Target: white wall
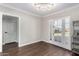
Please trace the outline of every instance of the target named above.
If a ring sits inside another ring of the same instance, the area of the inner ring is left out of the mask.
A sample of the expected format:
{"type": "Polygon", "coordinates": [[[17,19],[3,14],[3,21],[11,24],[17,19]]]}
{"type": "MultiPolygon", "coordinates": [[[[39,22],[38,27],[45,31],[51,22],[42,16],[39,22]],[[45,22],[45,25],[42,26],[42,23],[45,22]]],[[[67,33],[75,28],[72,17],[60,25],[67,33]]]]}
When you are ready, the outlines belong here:
{"type": "MultiPolygon", "coordinates": [[[[20,12],[20,11],[8,8],[9,7],[0,6],[0,12],[5,13],[11,14],[12,15],[16,15],[20,17],[20,24],[19,22],[20,26],[20,37],[19,46],[23,46],[29,44],[40,41],[41,33],[40,35],[41,29],[41,18],[36,16],[31,15],[26,13],[20,12]]],[[[0,43],[0,52],[1,50],[1,44],[3,43],[0,43]]],[[[0,35],[1,33],[1,29],[2,29],[0,24],[0,28],[1,28],[0,31],[0,35]]],[[[0,42],[2,42],[1,39],[1,35],[0,37],[0,42]]],[[[3,21],[1,19],[0,19],[0,21],[3,21]]],[[[1,22],[0,22],[1,25],[2,22],[1,22]]],[[[1,18],[1,15],[0,17],[1,18]]]]}
{"type": "MultiPolygon", "coordinates": [[[[50,15],[44,17],[42,25],[43,25],[42,28],[42,40],[50,43],[54,44],[54,41],[53,43],[51,39],[50,41],[50,33],[49,24],[49,20],[53,20],[60,19],[64,17],[69,16],[71,17],[70,20],[79,20],[79,6],[76,7],[62,11],[54,13],[53,15],[53,13],[50,15]]],[[[69,46],[65,45],[66,48],[70,49],[69,46]]],[[[71,40],[67,41],[70,42],[70,41],[71,40]]],[[[62,44],[61,43],[61,45],[62,45],[62,44]]]]}
{"type": "Polygon", "coordinates": [[[3,14],[1,13],[0,13],[0,53],[2,50],[2,19],[1,21],[2,17],[1,15],[3,14]]]}

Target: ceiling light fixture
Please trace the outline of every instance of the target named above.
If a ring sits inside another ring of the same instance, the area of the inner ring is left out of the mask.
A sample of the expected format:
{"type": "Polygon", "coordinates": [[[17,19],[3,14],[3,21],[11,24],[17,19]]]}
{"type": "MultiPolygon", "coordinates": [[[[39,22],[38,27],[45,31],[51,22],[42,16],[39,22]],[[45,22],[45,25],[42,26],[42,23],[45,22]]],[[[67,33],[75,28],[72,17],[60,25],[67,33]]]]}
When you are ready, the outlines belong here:
{"type": "Polygon", "coordinates": [[[36,10],[41,11],[48,11],[53,9],[55,5],[54,3],[35,3],[32,5],[36,10]]]}

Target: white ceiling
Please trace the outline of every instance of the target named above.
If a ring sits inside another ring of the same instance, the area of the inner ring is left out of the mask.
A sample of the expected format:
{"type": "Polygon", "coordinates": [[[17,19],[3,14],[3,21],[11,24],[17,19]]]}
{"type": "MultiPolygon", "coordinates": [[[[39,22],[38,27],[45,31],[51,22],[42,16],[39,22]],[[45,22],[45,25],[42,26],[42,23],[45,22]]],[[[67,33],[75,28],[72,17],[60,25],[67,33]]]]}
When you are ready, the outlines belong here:
{"type": "Polygon", "coordinates": [[[41,16],[45,16],[49,14],[57,12],[64,9],[78,5],[79,5],[78,3],[56,3],[56,5],[51,11],[41,12],[43,11],[38,11],[34,8],[33,7],[31,4],[33,3],[5,3],[5,5],[11,6],[15,8],[21,9],[22,10],[27,11],[34,14],[41,16]]]}

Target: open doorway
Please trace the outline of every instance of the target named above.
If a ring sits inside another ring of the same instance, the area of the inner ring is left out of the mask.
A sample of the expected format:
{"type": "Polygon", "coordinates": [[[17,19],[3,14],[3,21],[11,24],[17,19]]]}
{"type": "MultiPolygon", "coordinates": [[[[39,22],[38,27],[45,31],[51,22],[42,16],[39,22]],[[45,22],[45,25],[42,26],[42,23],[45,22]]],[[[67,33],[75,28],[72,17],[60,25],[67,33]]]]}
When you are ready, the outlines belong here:
{"type": "Polygon", "coordinates": [[[2,40],[3,52],[6,50],[13,48],[14,48],[18,47],[19,39],[19,18],[14,16],[7,15],[3,15],[2,18],[2,40]]]}

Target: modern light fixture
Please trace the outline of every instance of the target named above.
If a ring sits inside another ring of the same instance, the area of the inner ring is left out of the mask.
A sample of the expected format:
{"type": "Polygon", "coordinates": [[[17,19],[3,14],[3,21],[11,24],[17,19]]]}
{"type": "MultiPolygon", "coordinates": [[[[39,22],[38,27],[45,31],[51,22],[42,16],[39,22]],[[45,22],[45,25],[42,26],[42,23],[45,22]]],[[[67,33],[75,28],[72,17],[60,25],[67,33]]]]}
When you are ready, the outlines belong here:
{"type": "Polygon", "coordinates": [[[54,3],[35,3],[32,5],[36,10],[41,11],[48,11],[53,9],[55,5],[54,3]]]}

